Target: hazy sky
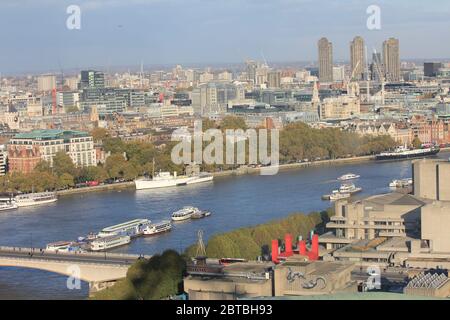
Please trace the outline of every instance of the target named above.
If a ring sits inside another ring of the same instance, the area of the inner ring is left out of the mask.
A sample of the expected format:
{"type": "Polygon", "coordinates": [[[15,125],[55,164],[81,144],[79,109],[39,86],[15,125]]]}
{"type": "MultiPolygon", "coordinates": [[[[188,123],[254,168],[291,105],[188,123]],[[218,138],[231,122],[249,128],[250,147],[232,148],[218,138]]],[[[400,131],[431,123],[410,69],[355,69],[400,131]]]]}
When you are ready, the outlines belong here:
{"type": "Polygon", "coordinates": [[[334,45],[334,60],[349,60],[349,43],[356,34],[365,37],[369,51],[379,50],[384,39],[392,36],[400,38],[402,58],[450,58],[450,1],[444,0],[227,0],[0,0],[0,73],[58,70],[60,64],[64,69],[81,67],[138,65],[142,59],[144,65],[159,64],[173,64],[239,62],[249,58],[261,59],[262,52],[268,61],[316,61],[318,39],[325,35],[334,45]],[[70,30],[66,29],[67,7],[73,3],[81,7],[81,30],[70,30]],[[381,8],[381,30],[369,31],[366,26],[367,7],[374,4],[381,8]]]}

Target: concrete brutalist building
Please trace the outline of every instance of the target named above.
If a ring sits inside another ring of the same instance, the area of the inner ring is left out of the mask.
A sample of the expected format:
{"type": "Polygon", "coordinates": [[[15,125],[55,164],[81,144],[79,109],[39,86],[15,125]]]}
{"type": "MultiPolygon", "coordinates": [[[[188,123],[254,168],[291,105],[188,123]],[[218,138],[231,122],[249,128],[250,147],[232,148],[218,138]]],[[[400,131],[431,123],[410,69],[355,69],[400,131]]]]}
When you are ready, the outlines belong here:
{"type": "Polygon", "coordinates": [[[413,171],[414,185],[412,194],[393,193],[373,196],[355,202],[339,201],[335,203],[335,210],[336,214],[327,225],[329,232],[320,237],[320,243],[326,248],[325,259],[332,260],[357,262],[362,265],[399,266],[417,268],[427,268],[450,269],[450,162],[443,160],[425,159],[413,161],[413,171]]]}

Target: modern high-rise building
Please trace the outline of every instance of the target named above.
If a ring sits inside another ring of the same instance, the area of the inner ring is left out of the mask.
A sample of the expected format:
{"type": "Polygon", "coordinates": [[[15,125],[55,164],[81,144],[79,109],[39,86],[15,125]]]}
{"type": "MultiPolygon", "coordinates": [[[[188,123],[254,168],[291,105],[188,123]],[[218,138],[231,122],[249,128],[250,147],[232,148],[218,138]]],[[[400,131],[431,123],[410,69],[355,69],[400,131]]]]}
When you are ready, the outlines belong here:
{"type": "Polygon", "coordinates": [[[383,58],[385,75],[387,81],[400,81],[401,76],[400,69],[400,57],[399,40],[394,38],[390,38],[383,43],[383,58]]]}
{"type": "Polygon", "coordinates": [[[319,61],[319,80],[322,82],[333,82],[333,51],[332,44],[327,38],[323,38],[318,41],[319,61]]]}
{"type": "Polygon", "coordinates": [[[105,86],[105,80],[104,73],[97,71],[91,70],[87,70],[85,71],[81,71],[80,89],[91,88],[104,88],[105,86]]]}
{"type": "Polygon", "coordinates": [[[365,60],[365,43],[363,38],[357,35],[350,44],[351,69],[355,80],[362,80],[366,77],[364,77],[366,61],[365,60]]]}
{"type": "Polygon", "coordinates": [[[384,68],[383,64],[382,55],[380,52],[374,52],[372,55],[372,62],[370,66],[371,79],[376,81],[380,81],[382,76],[383,78],[384,76],[384,68]]]}
{"type": "Polygon", "coordinates": [[[42,75],[37,78],[37,91],[40,92],[47,92],[52,90],[56,88],[56,76],[54,75],[42,75]]]}
{"type": "Polygon", "coordinates": [[[443,64],[439,62],[425,62],[424,65],[424,76],[429,77],[436,77],[439,71],[443,66],[443,64]]]}
{"type": "Polygon", "coordinates": [[[277,71],[270,71],[269,73],[268,71],[267,78],[268,88],[280,88],[281,86],[281,72],[277,71]]]}

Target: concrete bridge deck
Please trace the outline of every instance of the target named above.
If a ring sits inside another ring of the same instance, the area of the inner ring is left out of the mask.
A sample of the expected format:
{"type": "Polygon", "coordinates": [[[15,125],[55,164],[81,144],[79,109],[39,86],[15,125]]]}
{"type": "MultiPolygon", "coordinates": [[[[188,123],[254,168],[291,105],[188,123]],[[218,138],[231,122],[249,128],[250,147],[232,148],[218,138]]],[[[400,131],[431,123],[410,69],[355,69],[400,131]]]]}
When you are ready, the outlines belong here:
{"type": "Polygon", "coordinates": [[[105,252],[101,253],[80,252],[72,253],[48,251],[44,249],[34,248],[0,247],[0,266],[29,268],[43,270],[79,279],[90,283],[90,293],[101,290],[113,284],[118,280],[125,278],[129,268],[134,262],[140,258],[150,258],[150,256],[144,256],[125,254],[109,253],[105,252]]]}

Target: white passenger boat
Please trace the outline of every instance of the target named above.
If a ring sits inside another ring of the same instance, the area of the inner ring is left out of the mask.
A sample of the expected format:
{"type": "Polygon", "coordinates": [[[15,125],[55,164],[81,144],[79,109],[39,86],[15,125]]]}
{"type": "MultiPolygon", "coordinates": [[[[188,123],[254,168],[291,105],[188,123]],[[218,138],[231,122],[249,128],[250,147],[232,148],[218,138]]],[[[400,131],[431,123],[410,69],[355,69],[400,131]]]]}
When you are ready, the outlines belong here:
{"type": "Polygon", "coordinates": [[[151,224],[151,221],[147,219],[136,219],[131,221],[130,221],[102,229],[98,235],[100,238],[113,236],[118,235],[124,235],[132,237],[136,237],[142,235],[145,228],[151,224]]]}
{"type": "Polygon", "coordinates": [[[339,189],[339,192],[342,193],[346,193],[353,194],[358,193],[362,191],[362,188],[358,187],[357,187],[353,184],[342,184],[339,189]]]}
{"type": "Polygon", "coordinates": [[[0,202],[0,211],[4,211],[13,210],[18,208],[18,206],[15,201],[10,201],[6,202],[0,202]]]}
{"type": "Polygon", "coordinates": [[[143,178],[135,180],[136,189],[138,190],[151,189],[172,187],[189,185],[194,184],[203,183],[213,181],[214,177],[210,174],[206,173],[201,173],[197,175],[189,176],[177,176],[176,172],[172,175],[168,172],[160,172],[151,179],[147,178],[143,178]]]}
{"type": "Polygon", "coordinates": [[[129,244],[131,241],[131,237],[127,235],[112,235],[114,236],[102,237],[104,238],[99,238],[91,242],[90,250],[95,251],[106,251],[106,250],[129,244]]]}
{"type": "Polygon", "coordinates": [[[192,216],[201,211],[197,208],[188,206],[189,207],[185,207],[180,210],[177,211],[172,214],[172,220],[175,221],[183,221],[191,218],[192,216]]]}
{"type": "Polygon", "coordinates": [[[360,175],[358,175],[351,173],[347,173],[349,174],[346,174],[338,178],[338,180],[343,181],[353,180],[356,179],[360,178],[360,175]]]}
{"type": "Polygon", "coordinates": [[[15,197],[15,201],[18,207],[23,207],[39,205],[51,203],[56,202],[58,199],[56,193],[50,192],[44,192],[42,193],[34,193],[19,195],[15,197]]]}
{"type": "Polygon", "coordinates": [[[351,194],[347,193],[333,192],[330,196],[330,201],[335,201],[340,200],[347,199],[351,197],[351,194]]]}
{"type": "Polygon", "coordinates": [[[149,236],[158,234],[170,231],[172,229],[172,225],[171,221],[167,220],[165,220],[148,226],[144,229],[143,233],[145,236],[149,236]]]}
{"type": "Polygon", "coordinates": [[[72,252],[81,250],[80,246],[75,242],[69,241],[61,241],[59,242],[51,243],[47,244],[46,249],[46,251],[55,252],[72,252]]]}

